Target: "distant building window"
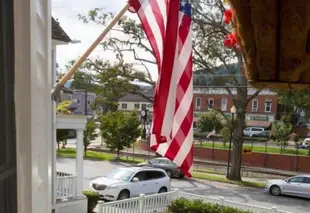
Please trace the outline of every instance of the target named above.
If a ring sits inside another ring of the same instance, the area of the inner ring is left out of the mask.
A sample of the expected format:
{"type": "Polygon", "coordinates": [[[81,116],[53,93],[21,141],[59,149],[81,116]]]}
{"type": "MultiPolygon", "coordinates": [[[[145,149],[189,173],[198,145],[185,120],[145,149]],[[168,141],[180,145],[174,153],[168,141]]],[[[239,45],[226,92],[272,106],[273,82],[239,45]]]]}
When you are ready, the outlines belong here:
{"type": "Polygon", "coordinates": [[[125,103],[122,104],[122,109],[127,109],[127,104],[125,103]]]}
{"type": "Polygon", "coordinates": [[[226,111],[227,109],[227,98],[222,98],[221,103],[221,109],[222,111],[226,111]]]}
{"type": "Polygon", "coordinates": [[[134,108],[136,109],[140,109],[140,104],[136,103],[135,105],[134,103],[134,108]]]}
{"type": "Polygon", "coordinates": [[[213,109],[214,105],[214,99],[213,98],[209,98],[208,101],[208,109],[213,109]]]}
{"type": "Polygon", "coordinates": [[[201,106],[201,99],[202,98],[198,97],[196,99],[196,109],[200,110],[201,106]]]}
{"type": "Polygon", "coordinates": [[[146,110],[147,106],[146,104],[141,104],[141,108],[142,110],[146,110]]]}
{"type": "Polygon", "coordinates": [[[72,103],[78,103],[79,105],[80,101],[78,98],[77,98],[72,98],[72,103]]]}
{"type": "Polygon", "coordinates": [[[258,100],[253,100],[252,103],[252,112],[258,112],[258,100]]]}
{"type": "Polygon", "coordinates": [[[265,103],[265,112],[271,112],[272,106],[272,102],[270,100],[266,100],[265,103]]]}

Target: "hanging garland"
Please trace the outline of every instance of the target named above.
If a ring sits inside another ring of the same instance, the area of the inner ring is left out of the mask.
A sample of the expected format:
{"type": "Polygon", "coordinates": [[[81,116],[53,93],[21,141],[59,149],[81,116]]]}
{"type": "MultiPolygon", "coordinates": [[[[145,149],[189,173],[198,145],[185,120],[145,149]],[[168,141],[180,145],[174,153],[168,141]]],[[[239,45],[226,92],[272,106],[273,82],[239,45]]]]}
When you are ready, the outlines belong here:
{"type": "MultiPolygon", "coordinates": [[[[239,48],[237,37],[237,36],[236,32],[232,32],[231,34],[226,35],[226,36],[224,40],[224,46],[230,48],[235,48],[233,47],[239,48]]],[[[224,20],[223,20],[225,24],[232,24],[233,14],[231,9],[226,9],[226,11],[224,13],[224,20]]]]}

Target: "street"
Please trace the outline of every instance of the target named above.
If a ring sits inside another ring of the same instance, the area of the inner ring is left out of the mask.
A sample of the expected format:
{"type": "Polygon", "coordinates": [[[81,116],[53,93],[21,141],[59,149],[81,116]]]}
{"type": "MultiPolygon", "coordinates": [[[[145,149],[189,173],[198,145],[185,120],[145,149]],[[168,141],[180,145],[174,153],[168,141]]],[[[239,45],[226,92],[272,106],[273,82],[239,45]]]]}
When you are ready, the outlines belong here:
{"type": "MultiPolygon", "coordinates": [[[[198,180],[176,179],[172,179],[172,187],[181,189],[187,192],[213,197],[223,197],[227,199],[250,204],[268,207],[276,206],[282,210],[289,211],[293,213],[308,213],[310,208],[310,204],[309,199],[305,199],[285,196],[281,197],[275,197],[265,193],[263,189],[247,188],[242,187],[234,185],[214,182],[198,180]]],[[[99,177],[105,173],[118,167],[123,167],[120,163],[115,162],[99,161],[94,161],[84,160],[84,188],[89,188],[90,181],[98,177],[99,177]]],[[[61,172],[74,173],[75,167],[75,159],[57,158],[57,171],[61,172]]]]}

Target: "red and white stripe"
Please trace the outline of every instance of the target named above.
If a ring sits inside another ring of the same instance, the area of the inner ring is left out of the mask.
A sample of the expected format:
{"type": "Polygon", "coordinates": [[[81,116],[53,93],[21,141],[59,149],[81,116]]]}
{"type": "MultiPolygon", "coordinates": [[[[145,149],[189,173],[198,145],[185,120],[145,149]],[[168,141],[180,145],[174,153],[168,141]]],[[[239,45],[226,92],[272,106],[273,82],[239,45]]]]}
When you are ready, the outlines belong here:
{"type": "Polygon", "coordinates": [[[153,119],[151,142],[151,148],[161,155],[166,157],[176,163],[187,176],[191,177],[193,166],[193,110],[192,106],[193,90],[192,61],[192,47],[191,24],[191,18],[180,11],[180,0],[130,0],[131,12],[137,12],[147,36],[153,49],[158,66],[159,77],[155,89],[153,119]]]}

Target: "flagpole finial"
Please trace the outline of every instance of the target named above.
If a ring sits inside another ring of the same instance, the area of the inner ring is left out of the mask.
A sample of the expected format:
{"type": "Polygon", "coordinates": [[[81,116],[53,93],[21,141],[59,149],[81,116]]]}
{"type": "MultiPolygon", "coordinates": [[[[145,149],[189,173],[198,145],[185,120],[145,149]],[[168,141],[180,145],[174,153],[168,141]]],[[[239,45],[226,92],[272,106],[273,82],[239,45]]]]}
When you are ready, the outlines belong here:
{"type": "Polygon", "coordinates": [[[61,102],[61,90],[62,90],[64,86],[62,84],[58,83],[56,83],[53,88],[51,94],[52,101],[53,100],[57,103],[61,102]]]}

